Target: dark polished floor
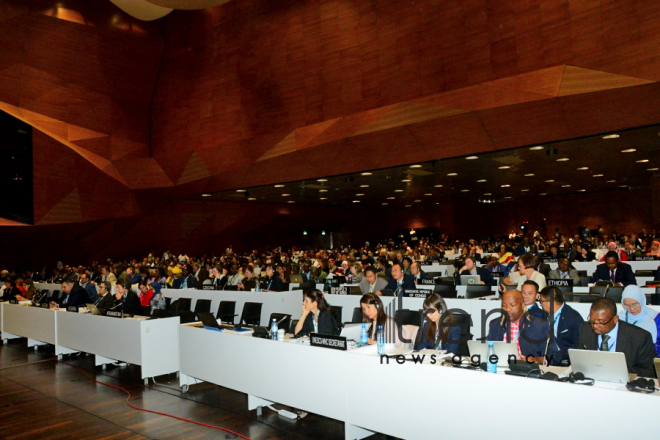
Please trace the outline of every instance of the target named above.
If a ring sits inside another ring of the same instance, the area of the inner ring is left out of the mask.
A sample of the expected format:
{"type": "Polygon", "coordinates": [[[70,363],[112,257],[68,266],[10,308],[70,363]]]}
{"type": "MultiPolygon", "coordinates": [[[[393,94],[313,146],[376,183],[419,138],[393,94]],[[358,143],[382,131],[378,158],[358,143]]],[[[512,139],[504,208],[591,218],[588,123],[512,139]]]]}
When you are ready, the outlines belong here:
{"type": "MultiPolygon", "coordinates": [[[[141,438],[164,439],[234,439],[238,437],[230,433],[132,409],[125,404],[126,394],[118,390],[97,384],[75,369],[57,362],[51,347],[41,347],[36,351],[26,348],[26,339],[16,339],[0,347],[0,411],[2,423],[0,437],[4,439],[32,438],[65,439],[134,439],[141,438]]],[[[277,439],[309,439],[319,440],[344,438],[344,423],[310,413],[303,420],[293,421],[282,417],[268,409],[264,409],[262,417],[247,409],[247,395],[208,383],[192,386],[187,394],[181,393],[175,375],[156,377],[157,383],[144,387],[138,366],[108,366],[106,370],[94,366],[94,356],[82,354],[78,356],[64,357],[64,361],[81,368],[90,376],[99,381],[120,386],[131,392],[133,405],[229,429],[254,440],[277,439]]],[[[368,438],[373,440],[389,438],[380,434],[368,438]]]]}

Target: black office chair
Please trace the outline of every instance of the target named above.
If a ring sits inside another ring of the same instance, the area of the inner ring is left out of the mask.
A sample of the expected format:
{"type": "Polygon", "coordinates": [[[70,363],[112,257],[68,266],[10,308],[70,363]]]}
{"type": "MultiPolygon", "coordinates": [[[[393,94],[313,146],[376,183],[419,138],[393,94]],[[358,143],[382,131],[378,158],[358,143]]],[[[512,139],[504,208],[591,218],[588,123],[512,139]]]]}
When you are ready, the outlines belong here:
{"type": "Polygon", "coordinates": [[[397,325],[412,325],[421,327],[422,323],[422,311],[418,310],[398,309],[395,313],[394,319],[397,325]]]}
{"type": "Polygon", "coordinates": [[[606,297],[611,299],[612,300],[616,303],[621,303],[622,301],[622,297],[623,289],[622,287],[617,289],[613,288],[610,288],[605,295],[606,297]]]}
{"type": "Polygon", "coordinates": [[[195,306],[194,311],[195,315],[199,320],[199,313],[210,313],[211,307],[211,300],[209,299],[198,299],[195,306]]]}
{"type": "Polygon", "coordinates": [[[172,298],[168,297],[164,297],[165,301],[165,308],[168,309],[170,308],[170,306],[172,298]]]}
{"type": "Polygon", "coordinates": [[[330,310],[335,319],[336,324],[338,325],[339,329],[343,329],[342,313],[343,307],[341,306],[330,306],[330,310]]]}
{"type": "Polygon", "coordinates": [[[596,301],[596,300],[602,296],[598,295],[580,294],[574,294],[574,299],[575,299],[580,303],[592,303],[596,301]]]}
{"type": "Polygon", "coordinates": [[[235,317],[238,316],[235,312],[236,301],[221,301],[217,312],[216,319],[223,323],[227,323],[234,324],[235,317]]]}
{"type": "Polygon", "coordinates": [[[261,316],[261,312],[263,303],[247,302],[244,304],[243,311],[241,317],[240,323],[244,325],[251,326],[261,326],[260,320],[261,316]]]}
{"type": "Polygon", "coordinates": [[[455,284],[455,279],[452,277],[446,277],[442,276],[444,277],[439,277],[441,284],[444,285],[454,286],[455,284]]]}
{"type": "Polygon", "coordinates": [[[587,277],[588,275],[587,276],[587,271],[585,270],[577,270],[577,273],[579,277],[587,277]]]}
{"type": "Polygon", "coordinates": [[[588,284],[592,283],[592,277],[590,276],[582,276],[581,274],[580,279],[580,285],[585,287],[589,285],[588,284]]]}
{"type": "Polygon", "coordinates": [[[361,307],[355,307],[353,313],[352,318],[350,322],[353,323],[361,323],[363,319],[363,312],[361,307]]]}
{"type": "MultiPolygon", "coordinates": [[[[464,327],[461,327],[461,337],[468,335],[468,340],[472,340],[473,336],[470,332],[470,327],[471,315],[468,314],[466,315],[458,313],[452,313],[451,315],[455,323],[468,323],[468,325],[464,327]]],[[[469,356],[469,351],[467,341],[459,344],[459,354],[462,356],[469,356]]]]}
{"type": "Polygon", "coordinates": [[[287,330],[290,328],[291,320],[291,315],[289,314],[277,313],[271,313],[268,325],[270,328],[270,324],[271,324],[273,319],[275,319],[278,324],[278,329],[283,329],[287,330]]]}
{"type": "Polygon", "coordinates": [[[511,290],[519,288],[517,286],[517,285],[513,284],[515,285],[504,285],[505,290],[511,290]]]}
{"type": "Polygon", "coordinates": [[[647,277],[654,277],[655,275],[655,271],[653,270],[636,270],[634,274],[636,275],[634,276],[647,277]]]}
{"type": "Polygon", "coordinates": [[[564,292],[563,295],[564,301],[567,302],[573,302],[574,300],[574,296],[573,292],[564,292]]]}
{"type": "Polygon", "coordinates": [[[433,291],[433,293],[437,294],[443,297],[444,298],[455,298],[457,297],[457,293],[456,288],[452,285],[435,285],[433,291]]]}
{"type": "Polygon", "coordinates": [[[178,306],[176,312],[189,311],[191,311],[192,298],[180,298],[176,301],[178,301],[178,306]]]}
{"type": "Polygon", "coordinates": [[[571,293],[573,288],[569,286],[554,286],[558,289],[563,293],[571,293]]]}
{"type": "Polygon", "coordinates": [[[296,335],[295,334],[295,329],[299,321],[298,319],[293,319],[295,320],[291,320],[290,326],[288,330],[288,333],[296,335]]]}
{"type": "Polygon", "coordinates": [[[469,285],[466,289],[466,299],[470,299],[483,297],[492,295],[496,294],[492,290],[491,286],[485,285],[469,285]]]}
{"type": "Polygon", "coordinates": [[[654,294],[648,295],[650,296],[649,301],[647,301],[648,304],[653,305],[660,305],[660,287],[656,287],[656,290],[654,294]]]}
{"type": "Polygon", "coordinates": [[[607,297],[608,297],[614,300],[618,297],[618,302],[621,302],[621,297],[624,287],[618,286],[593,286],[589,288],[589,294],[594,294],[602,297],[607,289],[607,297]]]}
{"type": "MultiPolygon", "coordinates": [[[[426,274],[432,278],[440,277],[443,276],[443,272],[425,272],[426,274]]],[[[423,271],[423,268],[422,269],[423,271]]]]}

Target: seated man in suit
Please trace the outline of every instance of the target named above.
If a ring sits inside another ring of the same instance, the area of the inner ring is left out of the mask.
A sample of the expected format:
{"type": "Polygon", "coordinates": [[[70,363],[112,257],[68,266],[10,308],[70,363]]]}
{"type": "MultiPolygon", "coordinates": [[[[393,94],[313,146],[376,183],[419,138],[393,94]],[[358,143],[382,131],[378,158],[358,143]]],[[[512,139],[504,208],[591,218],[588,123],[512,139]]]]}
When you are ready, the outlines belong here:
{"type": "Polygon", "coordinates": [[[535,270],[542,274],[547,278],[551,269],[550,265],[546,263],[543,263],[543,262],[542,258],[538,255],[533,255],[534,260],[535,270]]]}
{"type": "Polygon", "coordinates": [[[112,284],[107,281],[105,282],[101,282],[97,285],[98,291],[98,295],[96,299],[93,304],[100,310],[106,310],[112,308],[114,304],[114,296],[110,293],[112,288],[112,284]]]}
{"type": "Polygon", "coordinates": [[[577,348],[580,327],[584,320],[580,314],[564,302],[563,294],[558,288],[549,286],[544,289],[540,292],[541,302],[541,306],[543,310],[547,315],[550,322],[553,326],[554,342],[559,350],[554,357],[548,359],[549,365],[553,365],[568,364],[568,349],[573,348],[577,348]]]}
{"type": "Polygon", "coordinates": [[[485,285],[489,285],[493,286],[496,285],[496,282],[489,271],[484,267],[476,267],[476,260],[471,256],[467,256],[465,260],[463,267],[460,268],[456,277],[456,285],[461,285],[460,275],[480,275],[480,284],[485,285]]]}
{"type": "Polygon", "coordinates": [[[101,281],[107,281],[111,282],[112,285],[116,285],[117,279],[114,273],[110,272],[108,266],[103,266],[101,269],[101,281]]]}
{"type": "Polygon", "coordinates": [[[421,263],[416,261],[411,264],[410,270],[415,284],[416,286],[419,282],[419,280],[426,279],[433,279],[421,269],[421,263]]]}
{"type": "Polygon", "coordinates": [[[646,330],[619,320],[615,302],[608,298],[600,298],[591,305],[589,317],[589,321],[584,323],[579,328],[578,349],[594,350],[624,353],[629,373],[634,373],[640,376],[652,378],[656,377],[653,359],[657,356],[651,334],[646,330]]]}
{"type": "Polygon", "coordinates": [[[89,277],[86,273],[81,273],[79,280],[80,286],[87,292],[90,303],[96,301],[98,295],[97,290],[95,285],[90,282],[89,277]]]}
{"type": "Polygon", "coordinates": [[[128,279],[131,283],[132,284],[138,284],[142,281],[142,277],[139,273],[135,273],[135,270],[133,266],[129,265],[126,268],[126,279],[128,279]]]}
{"type": "Polygon", "coordinates": [[[391,268],[391,275],[392,277],[385,288],[392,291],[395,296],[403,296],[403,290],[415,289],[413,277],[409,275],[405,275],[403,271],[403,267],[402,263],[394,263],[391,268]]]}
{"type": "Polygon", "coordinates": [[[64,298],[57,305],[55,302],[51,302],[51,308],[65,308],[68,306],[83,306],[90,302],[87,291],[70,278],[65,278],[61,284],[61,289],[64,294],[64,298]]]}
{"type": "Polygon", "coordinates": [[[377,276],[376,270],[373,266],[369,266],[364,272],[365,276],[359,284],[360,289],[363,294],[372,293],[379,295],[381,290],[386,289],[388,282],[383,278],[377,276]]]}
{"type": "Polygon", "coordinates": [[[174,289],[181,289],[194,288],[196,284],[197,280],[194,276],[190,274],[188,266],[184,266],[180,277],[174,279],[173,286],[174,289]]]}
{"type": "Polygon", "coordinates": [[[531,251],[531,247],[529,243],[528,237],[524,237],[526,238],[523,238],[521,243],[516,247],[516,251],[515,256],[520,256],[531,251]]]}
{"type": "Polygon", "coordinates": [[[573,280],[573,286],[580,286],[580,277],[576,269],[570,268],[570,262],[568,258],[564,257],[559,259],[558,264],[558,268],[550,271],[547,277],[549,279],[569,279],[573,280]]]}
{"type": "Polygon", "coordinates": [[[522,292],[511,289],[504,292],[501,299],[501,307],[504,312],[501,318],[492,320],[489,325],[488,341],[512,341],[517,344],[520,359],[533,360],[541,365],[545,358],[552,359],[557,355],[557,347],[552,344],[547,344],[549,326],[548,321],[524,311],[522,292]]]}
{"type": "Polygon", "coordinates": [[[605,263],[598,265],[593,276],[593,281],[595,282],[603,280],[608,281],[612,281],[614,285],[622,286],[626,286],[630,284],[638,284],[630,265],[620,262],[618,254],[616,251],[608,251],[605,256],[605,263]]]}
{"type": "Polygon", "coordinates": [[[123,314],[136,315],[143,315],[142,308],[138,295],[131,289],[132,286],[129,280],[125,280],[116,284],[116,290],[114,304],[111,308],[115,310],[120,310],[123,314]]]}

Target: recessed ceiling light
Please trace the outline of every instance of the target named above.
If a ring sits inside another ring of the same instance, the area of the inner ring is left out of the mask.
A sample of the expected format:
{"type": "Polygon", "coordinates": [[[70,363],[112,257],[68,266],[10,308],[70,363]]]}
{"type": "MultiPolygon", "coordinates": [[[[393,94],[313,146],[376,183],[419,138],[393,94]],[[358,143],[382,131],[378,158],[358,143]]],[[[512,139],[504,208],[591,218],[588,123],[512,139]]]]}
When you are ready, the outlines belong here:
{"type": "Polygon", "coordinates": [[[396,198],[394,197],[389,197],[386,199],[390,200],[394,200],[396,198]]]}
{"type": "Polygon", "coordinates": [[[525,174],[525,177],[532,177],[536,175],[532,173],[531,173],[529,174],[525,174]]]}
{"type": "Polygon", "coordinates": [[[435,188],[440,188],[444,186],[440,184],[439,184],[438,185],[434,185],[435,188]]]}
{"type": "Polygon", "coordinates": [[[530,190],[528,189],[522,189],[521,192],[527,192],[530,190]]]}
{"type": "Polygon", "coordinates": [[[531,147],[530,150],[534,151],[538,150],[542,150],[545,148],[542,146],[534,146],[536,147],[531,147]]]}
{"type": "Polygon", "coordinates": [[[640,160],[637,160],[636,163],[645,163],[649,161],[648,159],[644,159],[640,160]]]}
{"type": "Polygon", "coordinates": [[[510,196],[507,196],[503,198],[507,199],[512,199],[512,197],[510,196]]]}
{"type": "Polygon", "coordinates": [[[213,195],[209,194],[202,194],[202,197],[210,197],[213,195]]]}
{"type": "Polygon", "coordinates": [[[283,198],[284,197],[290,196],[290,194],[282,194],[283,198]]]}
{"type": "Polygon", "coordinates": [[[361,188],[367,188],[370,186],[368,185],[364,184],[366,185],[360,185],[361,188]]]}
{"type": "Polygon", "coordinates": [[[617,181],[615,180],[608,180],[607,183],[614,183],[617,181]]]}
{"type": "Polygon", "coordinates": [[[545,182],[547,183],[551,183],[555,181],[552,179],[547,180],[545,182]]]}
{"type": "Polygon", "coordinates": [[[508,169],[511,167],[509,166],[502,166],[498,167],[498,169],[508,169]]]}
{"type": "Polygon", "coordinates": [[[425,193],[424,196],[432,196],[432,194],[430,193],[425,193]]]}
{"type": "Polygon", "coordinates": [[[492,193],[485,193],[484,196],[488,196],[492,195],[492,193]]]}
{"type": "Polygon", "coordinates": [[[581,168],[577,168],[577,170],[581,171],[582,170],[588,170],[588,167],[579,167],[581,168]]]}
{"type": "Polygon", "coordinates": [[[447,176],[457,176],[457,173],[448,173],[447,176]]]}
{"type": "Polygon", "coordinates": [[[354,200],[353,203],[360,203],[360,201],[358,200],[354,200]]]}
{"type": "Polygon", "coordinates": [[[258,199],[254,198],[250,197],[252,198],[248,198],[248,201],[253,201],[258,199]]]}
{"type": "Polygon", "coordinates": [[[323,189],[319,190],[319,192],[328,192],[328,190],[326,189],[323,189]]]}
{"type": "Polygon", "coordinates": [[[317,179],[317,182],[326,182],[329,180],[325,179],[317,179]]]}
{"type": "Polygon", "coordinates": [[[279,185],[274,185],[275,188],[282,188],[286,186],[282,184],[277,184],[279,185]]]}
{"type": "Polygon", "coordinates": [[[628,186],[626,185],[620,185],[619,187],[625,188],[628,186]]]}
{"type": "Polygon", "coordinates": [[[436,205],[439,205],[441,203],[437,202],[436,201],[436,205]]]}
{"type": "Polygon", "coordinates": [[[470,156],[466,157],[466,160],[473,160],[478,159],[478,156],[470,156]]]}
{"type": "Polygon", "coordinates": [[[463,190],[460,191],[462,192],[468,192],[471,190],[467,189],[463,189],[463,190]]]}
{"type": "Polygon", "coordinates": [[[636,149],[632,148],[633,149],[627,149],[620,151],[623,153],[629,153],[636,152],[636,149]]]}
{"type": "Polygon", "coordinates": [[[405,207],[412,207],[412,205],[405,205],[405,207]]]}
{"type": "Polygon", "coordinates": [[[615,139],[621,137],[617,134],[612,134],[610,135],[606,135],[601,138],[605,139],[615,139]]]}
{"type": "Polygon", "coordinates": [[[410,168],[420,168],[423,166],[421,165],[417,164],[415,165],[411,165],[410,168]]]}
{"type": "Polygon", "coordinates": [[[327,200],[327,198],[326,197],[322,197],[322,198],[319,199],[321,200],[327,200]]]}
{"type": "Polygon", "coordinates": [[[605,175],[601,174],[595,174],[591,177],[602,177],[605,175]]]}
{"type": "Polygon", "coordinates": [[[394,191],[396,192],[403,192],[403,190],[399,189],[397,190],[394,191]]]}
{"type": "Polygon", "coordinates": [[[647,169],[647,171],[656,171],[659,169],[657,168],[651,168],[647,169]]]}
{"type": "Polygon", "coordinates": [[[407,182],[411,182],[411,180],[409,179],[402,179],[401,181],[405,183],[407,182]]]}
{"type": "Polygon", "coordinates": [[[571,187],[572,186],[568,184],[566,185],[562,185],[562,187],[567,188],[567,187],[571,187]]]}
{"type": "Polygon", "coordinates": [[[509,184],[508,184],[501,185],[502,188],[506,188],[511,186],[509,184]]]}
{"type": "Polygon", "coordinates": [[[373,174],[370,172],[364,172],[360,174],[363,176],[369,176],[373,174]]]}
{"type": "Polygon", "coordinates": [[[421,202],[421,200],[416,200],[413,202],[417,203],[421,202]]]}
{"type": "Polygon", "coordinates": [[[587,190],[585,189],[580,189],[579,192],[584,192],[587,190]]]}
{"type": "Polygon", "coordinates": [[[359,193],[355,195],[358,197],[363,196],[365,195],[363,193],[359,193]]]}
{"type": "Polygon", "coordinates": [[[487,182],[487,180],[485,179],[481,179],[476,182],[481,183],[487,182]]]}
{"type": "Polygon", "coordinates": [[[569,158],[560,158],[555,161],[559,162],[569,161],[569,158]]]}
{"type": "Polygon", "coordinates": [[[382,205],[389,205],[387,204],[389,203],[386,202],[382,203],[382,205]]]}
{"type": "Polygon", "coordinates": [[[296,202],[292,200],[290,200],[286,203],[291,203],[291,204],[296,202]]]}
{"type": "Polygon", "coordinates": [[[236,191],[236,192],[241,193],[246,192],[246,190],[244,189],[239,189],[237,190],[236,191]]]}
{"type": "Polygon", "coordinates": [[[547,193],[540,193],[541,196],[543,196],[547,195],[547,193]]]}

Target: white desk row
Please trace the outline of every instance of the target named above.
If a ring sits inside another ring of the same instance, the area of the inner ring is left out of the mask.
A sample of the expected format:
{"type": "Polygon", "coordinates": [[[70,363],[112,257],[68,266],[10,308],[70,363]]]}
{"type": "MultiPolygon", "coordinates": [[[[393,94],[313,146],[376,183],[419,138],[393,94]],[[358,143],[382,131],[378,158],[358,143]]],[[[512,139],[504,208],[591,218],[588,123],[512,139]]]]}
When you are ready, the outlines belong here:
{"type": "MultiPolygon", "coordinates": [[[[445,367],[439,365],[389,362],[381,364],[373,346],[349,351],[340,351],[287,342],[273,341],[183,325],[180,329],[181,351],[181,385],[193,385],[199,379],[248,394],[248,409],[260,411],[263,406],[278,403],[345,422],[345,439],[362,439],[376,432],[406,439],[426,439],[439,437],[453,429],[461,432],[469,438],[506,438],[515,428],[502,416],[503,402],[516,405],[535,404],[540,408],[561,408],[562,413],[572,415],[545,426],[541,421],[534,430],[534,438],[555,440],[562,437],[629,438],[629,426],[625,423],[584,423],[584,420],[654,420],[660,410],[659,393],[648,395],[626,391],[624,387],[593,387],[445,367]]],[[[636,432],[639,439],[655,439],[658,435],[651,429],[636,432]]]]}
{"type": "Polygon", "coordinates": [[[55,353],[60,357],[64,354],[79,352],[94,354],[96,358],[96,366],[121,361],[141,366],[142,376],[146,383],[147,378],[179,371],[178,351],[179,347],[178,333],[179,317],[151,320],[127,318],[123,319],[53,310],[6,303],[0,303],[1,327],[3,343],[10,339],[23,337],[28,338],[28,346],[51,344],[55,346],[55,353]]]}

